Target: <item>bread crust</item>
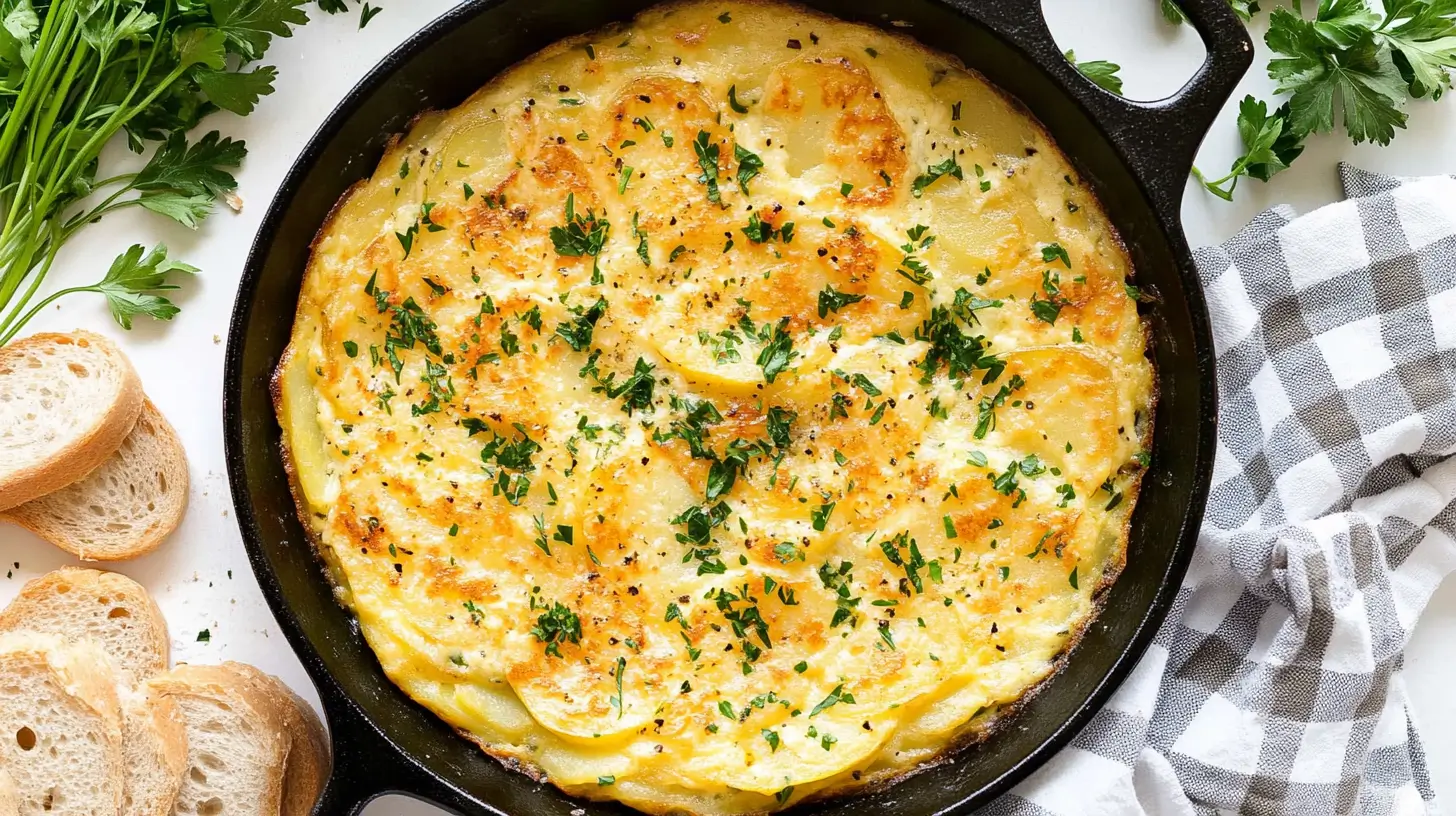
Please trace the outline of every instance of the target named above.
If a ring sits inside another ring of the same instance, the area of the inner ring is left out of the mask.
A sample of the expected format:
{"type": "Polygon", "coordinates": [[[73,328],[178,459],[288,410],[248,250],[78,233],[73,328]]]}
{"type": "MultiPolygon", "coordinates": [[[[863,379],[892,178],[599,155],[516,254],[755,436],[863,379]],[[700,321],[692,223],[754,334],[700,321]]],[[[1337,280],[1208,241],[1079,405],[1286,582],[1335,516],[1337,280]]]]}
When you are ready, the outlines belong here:
{"type": "MultiPolygon", "coordinates": [[[[79,505],[87,500],[89,480],[101,478],[106,471],[105,462],[81,479],[53,492],[5,511],[4,518],[27,529],[56,546],[86,561],[112,561],[132,559],[154,551],[180,524],[186,511],[189,488],[189,472],[185,451],[175,430],[150,400],[143,398],[142,410],[128,434],[147,433],[156,436],[161,445],[156,446],[160,461],[156,463],[156,470],[163,474],[168,484],[166,500],[162,507],[134,531],[131,540],[120,539],[101,549],[74,536],[75,522],[81,511],[79,505]]],[[[108,459],[123,455],[119,444],[108,459]]]]}
{"type": "Polygon", "coordinates": [[[89,636],[103,644],[111,641],[99,630],[124,620],[141,631],[146,648],[145,661],[124,664],[119,655],[111,655],[113,663],[128,685],[140,682],[155,674],[165,671],[170,663],[170,639],[165,619],[160,609],[145,588],[126,576],[117,573],[77,567],[63,567],[27,582],[13,601],[0,612],[0,632],[34,630],[75,639],[89,636]],[[66,631],[46,625],[42,618],[43,607],[60,595],[95,601],[97,617],[92,619],[96,625],[80,631],[66,631]],[[123,599],[131,614],[126,617],[114,616],[111,610],[117,608],[117,599],[123,599]],[[104,607],[100,602],[104,597],[108,602],[104,607]]]}
{"type": "MultiPolygon", "coordinates": [[[[263,808],[259,816],[271,816],[279,813],[283,802],[284,768],[291,744],[283,707],[276,695],[259,681],[253,673],[259,671],[236,663],[225,663],[217,666],[182,664],[147,681],[148,690],[172,698],[190,696],[223,702],[260,726],[259,733],[271,738],[264,747],[270,758],[269,767],[274,768],[261,795],[263,808]]],[[[188,766],[193,763],[189,751],[188,766]]]]}
{"type": "Polygon", "coordinates": [[[290,740],[290,745],[284,777],[282,816],[309,816],[326,783],[331,767],[331,753],[327,731],[313,708],[281,680],[247,664],[230,663],[226,665],[251,677],[261,690],[273,699],[283,715],[290,740]]]}
{"type": "Polygon", "coordinates": [[[0,474],[0,511],[8,510],[67,486],[85,477],[114,453],[140,416],[144,397],[140,378],[124,353],[106,337],[78,329],[70,334],[50,333],[36,334],[0,348],[0,387],[3,387],[8,364],[25,353],[49,344],[63,344],[93,349],[120,372],[120,386],[111,405],[92,416],[77,417],[77,427],[74,437],[54,456],[46,461],[0,474]]]}

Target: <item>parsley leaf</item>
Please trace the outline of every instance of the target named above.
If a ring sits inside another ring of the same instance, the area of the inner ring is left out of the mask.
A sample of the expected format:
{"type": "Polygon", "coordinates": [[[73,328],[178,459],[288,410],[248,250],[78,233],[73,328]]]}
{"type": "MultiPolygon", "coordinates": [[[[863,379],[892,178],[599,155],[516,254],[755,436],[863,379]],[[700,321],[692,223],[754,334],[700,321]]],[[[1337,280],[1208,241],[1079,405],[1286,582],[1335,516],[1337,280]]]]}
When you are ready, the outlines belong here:
{"type": "Polygon", "coordinates": [[[739,164],[736,178],[743,195],[749,195],[748,182],[761,172],[764,166],[760,157],[755,153],[744,148],[740,144],[735,144],[734,157],[739,164]]]}
{"type": "Polygon", "coordinates": [[[1289,123],[1290,110],[1287,103],[1270,115],[1267,103],[1247,95],[1239,105],[1238,127],[1245,147],[1245,154],[1235,161],[1228,174],[1222,178],[1214,180],[1207,179],[1195,168],[1194,175],[1209,191],[1226,200],[1232,200],[1233,192],[1240,178],[1246,176],[1266,181],[1285,169],[1304,151],[1303,138],[1291,130],[1289,123]]]}
{"type": "Polygon", "coordinates": [[[1115,63],[1100,60],[1078,61],[1073,50],[1068,50],[1064,56],[1081,73],[1095,84],[1112,93],[1120,95],[1123,93],[1123,84],[1119,73],[1121,66],[1115,63]]]}
{"type": "Polygon", "coordinates": [[[957,162],[956,156],[953,154],[941,162],[927,167],[927,171],[914,179],[911,186],[912,194],[915,198],[920,198],[926,188],[933,184],[941,178],[948,175],[958,180],[963,180],[963,170],[957,162]]]}
{"type": "Polygon", "coordinates": [[[1375,19],[1362,0],[1324,0],[1315,21],[1308,21],[1285,9],[1276,9],[1271,15],[1266,44],[1280,56],[1269,63],[1269,76],[1277,82],[1276,93],[1290,93],[1291,124],[1296,132],[1308,134],[1333,130],[1336,100],[1342,104],[1345,129],[1356,144],[1369,140],[1388,145],[1397,127],[1404,127],[1407,116],[1398,109],[1405,97],[1405,88],[1387,50],[1379,48],[1367,26],[1375,19]]]}
{"type": "Polygon", "coordinates": [[[239,115],[247,115],[252,112],[260,97],[273,93],[273,82],[277,76],[277,70],[271,66],[263,66],[246,72],[240,71],[233,72],[205,69],[195,71],[193,77],[203,94],[214,104],[223,109],[239,115]]]}
{"type": "Polygon", "coordinates": [[[862,294],[847,293],[835,290],[832,284],[828,284],[818,295],[818,315],[821,319],[826,318],[829,312],[837,312],[848,305],[862,301],[866,296],[862,294]]]}
{"type": "Polygon", "coordinates": [[[718,163],[720,154],[720,146],[715,143],[710,143],[710,135],[705,131],[699,131],[693,144],[702,173],[697,179],[698,182],[706,185],[708,198],[712,203],[722,203],[718,185],[719,171],[718,163]]]}
{"type": "Polygon", "coordinates": [[[575,316],[572,320],[557,325],[556,334],[564,339],[573,351],[582,352],[590,345],[595,325],[605,313],[608,304],[605,298],[600,298],[592,305],[585,309],[575,305],[571,309],[575,316]]]}
{"type": "Polygon", "coordinates": [[[777,376],[785,370],[798,353],[792,350],[793,342],[791,336],[785,331],[790,319],[785,317],[775,326],[767,343],[756,358],[756,363],[762,368],[766,382],[772,384],[777,376]]]}
{"type": "Polygon", "coordinates": [[[228,51],[249,60],[259,59],[269,46],[273,36],[290,37],[290,26],[304,25],[308,18],[302,7],[307,0],[206,0],[215,25],[226,40],[228,51]]]}
{"type": "MultiPolygon", "coordinates": [[[[170,320],[179,312],[178,308],[166,298],[155,293],[179,288],[166,282],[167,273],[176,271],[193,274],[199,271],[190,265],[167,258],[167,248],[160,244],[144,255],[142,245],[134,245],[116,258],[101,281],[78,291],[93,291],[104,295],[113,318],[125,329],[131,329],[133,316],[144,315],[161,320],[170,320]]],[[[65,292],[77,290],[63,290],[40,303],[41,307],[65,292]]]]}

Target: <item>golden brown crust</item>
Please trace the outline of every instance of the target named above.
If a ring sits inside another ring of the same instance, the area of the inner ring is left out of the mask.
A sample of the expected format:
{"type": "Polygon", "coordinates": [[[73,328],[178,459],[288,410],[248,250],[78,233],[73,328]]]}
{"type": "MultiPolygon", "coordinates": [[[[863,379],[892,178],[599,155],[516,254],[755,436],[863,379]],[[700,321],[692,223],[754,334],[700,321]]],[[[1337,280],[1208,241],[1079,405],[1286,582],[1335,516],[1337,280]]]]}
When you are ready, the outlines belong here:
{"type": "Polygon", "coordinates": [[[121,381],[112,403],[101,410],[72,418],[76,428],[73,438],[48,461],[0,474],[0,511],[7,510],[65,487],[83,478],[107,459],[121,444],[141,413],[144,396],[140,379],[124,353],[106,337],[78,329],[70,334],[46,333],[33,335],[0,348],[0,388],[3,388],[8,369],[24,353],[49,345],[65,345],[94,350],[105,364],[118,370],[121,381]]]}

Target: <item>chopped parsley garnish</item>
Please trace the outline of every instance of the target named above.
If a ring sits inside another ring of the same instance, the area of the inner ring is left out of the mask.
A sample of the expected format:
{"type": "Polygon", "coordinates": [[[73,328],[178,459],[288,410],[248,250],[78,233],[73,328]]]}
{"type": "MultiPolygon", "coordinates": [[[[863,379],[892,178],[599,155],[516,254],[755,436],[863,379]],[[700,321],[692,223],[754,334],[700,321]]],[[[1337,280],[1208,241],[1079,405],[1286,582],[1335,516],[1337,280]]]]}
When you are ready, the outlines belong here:
{"type": "Polygon", "coordinates": [[[952,379],[962,379],[976,370],[985,370],[983,382],[988,383],[998,378],[1005,367],[1005,361],[989,353],[983,337],[969,334],[961,325],[969,326],[976,322],[974,313],[977,306],[987,307],[1000,306],[1000,301],[985,301],[960,295],[961,289],[951,307],[936,306],[931,309],[930,315],[915,331],[915,339],[930,343],[930,348],[918,366],[922,371],[922,383],[929,383],[943,365],[952,379]]]}
{"type": "Polygon", "coordinates": [[[862,301],[866,296],[862,294],[847,293],[834,289],[833,284],[827,284],[818,296],[818,315],[821,319],[826,318],[830,312],[837,312],[848,305],[862,301]]]}
{"type": "Polygon", "coordinates": [[[756,363],[762,368],[766,382],[772,384],[777,376],[783,372],[797,355],[793,348],[793,341],[786,331],[790,318],[784,317],[773,329],[771,335],[756,359],[756,363]]]}
{"type": "Polygon", "coordinates": [[[1072,268],[1072,263],[1066,250],[1058,243],[1050,243],[1041,248],[1042,261],[1049,263],[1059,260],[1069,269],[1072,268]]]}
{"type": "Polygon", "coordinates": [[[761,734],[771,747],[771,753],[775,752],[780,744],[780,737],[778,733],[770,729],[766,728],[761,730],[761,734]]]}
{"type": "Polygon", "coordinates": [[[618,382],[616,372],[611,372],[605,378],[601,378],[594,365],[600,352],[594,351],[583,371],[589,370],[597,375],[598,385],[592,388],[594,393],[604,393],[611,399],[623,398],[622,410],[630,416],[637,410],[650,410],[652,406],[655,381],[652,373],[655,366],[639,356],[632,375],[618,382]]]}
{"type": "Polygon", "coordinates": [[[618,656],[613,674],[615,678],[616,688],[616,695],[609,698],[609,704],[617,710],[617,718],[620,719],[624,716],[624,704],[623,685],[626,668],[626,658],[618,656]]]}
{"type": "Polygon", "coordinates": [[[556,333],[575,351],[580,352],[586,350],[591,344],[594,328],[607,309],[608,304],[605,298],[600,298],[589,307],[571,306],[570,311],[575,315],[572,319],[557,326],[556,333]]]}
{"type": "Polygon", "coordinates": [[[691,506],[671,520],[672,525],[684,525],[685,531],[676,534],[676,539],[689,548],[683,557],[683,563],[698,562],[697,575],[725,574],[726,566],[721,559],[721,549],[712,542],[713,531],[722,525],[731,513],[729,506],[722,501],[705,511],[701,506],[691,506]]]}
{"type": "Polygon", "coordinates": [[[836,506],[836,502],[828,502],[811,511],[811,520],[812,526],[815,531],[822,532],[825,530],[828,520],[836,506]]]}
{"type": "Polygon", "coordinates": [[[791,243],[795,224],[789,221],[776,229],[772,223],[761,220],[757,211],[750,213],[747,227],[740,229],[753,243],[765,243],[777,238],[784,243],[791,243]]]}
{"type": "Polygon", "coordinates": [[[1056,491],[1061,497],[1058,507],[1063,508],[1067,507],[1071,500],[1076,498],[1075,488],[1070,484],[1066,483],[1057,486],[1056,491]]]}
{"type": "Polygon", "coordinates": [[[836,569],[827,562],[819,567],[818,574],[823,586],[836,594],[836,610],[831,621],[831,629],[836,627],[855,618],[857,614],[856,610],[862,599],[858,597],[852,597],[851,586],[853,581],[852,562],[842,561],[836,569]]]}
{"type": "Polygon", "coordinates": [[[545,654],[561,658],[560,645],[564,643],[579,644],[582,636],[581,622],[577,614],[560,602],[539,605],[533,595],[532,600],[532,609],[544,609],[530,633],[540,642],[546,644],[545,654]]]}
{"type": "Polygon", "coordinates": [[[838,704],[854,704],[856,701],[852,694],[844,691],[844,684],[839,684],[832,690],[828,696],[814,707],[808,716],[811,718],[838,704]]]}
{"type": "Polygon", "coordinates": [[[1018,375],[1013,375],[1006,383],[1002,385],[994,396],[982,396],[978,406],[978,419],[974,434],[976,439],[984,439],[989,431],[994,430],[996,426],[995,411],[1004,405],[1007,399],[1017,390],[1025,386],[1025,381],[1018,375]]]}
{"type": "Polygon", "coordinates": [[[741,191],[745,195],[749,195],[748,183],[763,170],[764,165],[760,157],[755,153],[746,149],[739,144],[735,144],[734,151],[734,159],[738,162],[737,181],[741,191]]]}
{"type": "MultiPolygon", "coordinates": [[[[927,234],[929,228],[920,224],[906,231],[910,241],[900,247],[904,255],[897,270],[898,274],[915,284],[922,287],[935,277],[924,263],[914,254],[929,248],[934,243],[935,237],[927,234]]],[[[908,308],[908,302],[902,301],[901,308],[908,308]]]]}
{"type": "Polygon", "coordinates": [[[712,203],[721,203],[721,197],[718,184],[720,147],[715,143],[710,143],[710,135],[705,131],[699,131],[694,141],[694,148],[702,173],[696,180],[700,183],[706,185],[708,198],[712,203]]]}
{"type": "Polygon", "coordinates": [[[728,99],[731,109],[735,112],[741,114],[746,114],[749,110],[747,106],[742,104],[736,97],[736,85],[730,85],[728,92],[728,99]]]}
{"type": "Polygon", "coordinates": [[[542,450],[542,446],[528,436],[526,427],[520,423],[513,423],[513,427],[519,435],[519,439],[498,435],[493,436],[482,449],[480,457],[487,464],[493,463],[501,468],[522,473],[534,471],[533,455],[542,450]]]}
{"type": "Polygon", "coordinates": [[[744,584],[736,593],[725,589],[710,590],[708,597],[715,601],[717,609],[729,623],[734,634],[739,640],[739,646],[743,655],[742,670],[745,675],[753,671],[752,664],[760,658],[764,649],[772,649],[772,644],[768,622],[761,616],[756,600],[750,593],[748,586],[744,584]]]}
{"type": "Polygon", "coordinates": [[[1055,324],[1063,305],[1060,300],[1050,297],[1043,299],[1038,299],[1035,293],[1028,305],[1033,315],[1040,320],[1049,324],[1055,324]]]}
{"type": "Polygon", "coordinates": [[[766,417],[767,432],[775,447],[781,449],[785,449],[790,445],[792,424],[797,418],[797,413],[777,406],[769,407],[766,417]]]}
{"type": "Polygon", "coordinates": [[[574,193],[568,193],[565,205],[565,219],[566,223],[564,227],[552,227],[549,234],[558,255],[569,257],[580,257],[586,255],[593,257],[593,279],[600,275],[600,271],[597,262],[610,230],[610,223],[604,218],[598,218],[590,209],[585,217],[574,211],[574,193]]]}
{"type": "Polygon", "coordinates": [[[415,223],[410,225],[404,233],[395,233],[404,253],[402,260],[407,260],[412,250],[413,244],[419,228],[419,224],[415,223]]]}
{"type": "Polygon", "coordinates": [[[938,561],[927,561],[921,553],[915,540],[909,537],[908,532],[903,532],[880,543],[880,548],[890,563],[903,569],[907,576],[900,581],[899,592],[907,597],[924,592],[923,580],[920,572],[924,569],[930,572],[932,580],[939,581],[940,566],[938,561]]]}
{"type": "Polygon", "coordinates": [[[394,305],[388,302],[389,292],[374,288],[375,279],[372,275],[364,290],[375,297],[377,310],[381,313],[388,311],[391,315],[391,322],[386,332],[385,345],[385,355],[389,361],[397,382],[399,382],[403,364],[398,355],[398,351],[411,349],[417,344],[423,345],[430,354],[442,356],[443,352],[436,331],[436,324],[412,298],[407,298],[402,304],[394,305]]]}
{"type": "Polygon", "coordinates": [[[963,171],[954,154],[953,154],[939,164],[928,166],[926,172],[917,176],[913,181],[911,187],[912,195],[918,199],[922,196],[924,190],[943,177],[950,176],[958,180],[964,180],[963,171]]]}

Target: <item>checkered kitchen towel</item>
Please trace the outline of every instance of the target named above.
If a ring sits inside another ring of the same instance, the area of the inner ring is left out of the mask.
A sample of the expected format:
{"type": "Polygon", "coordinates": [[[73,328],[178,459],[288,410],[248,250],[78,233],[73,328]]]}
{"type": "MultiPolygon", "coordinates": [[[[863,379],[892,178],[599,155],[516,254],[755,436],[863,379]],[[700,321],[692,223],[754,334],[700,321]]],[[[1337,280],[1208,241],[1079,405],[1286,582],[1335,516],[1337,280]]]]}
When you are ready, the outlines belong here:
{"type": "Polygon", "coordinates": [[[1298,218],[1286,207],[1265,212],[1224,246],[1200,250],[1196,256],[1213,319],[1222,407],[1213,487],[1194,562],[1164,628],[1128,682],[1069,748],[984,813],[1074,816],[1193,816],[1197,814],[1435,814],[1437,809],[1419,739],[1408,714],[1401,655],[1417,617],[1442,578],[1456,568],[1456,344],[1456,178],[1392,179],[1342,167],[1347,200],[1298,218]]]}

